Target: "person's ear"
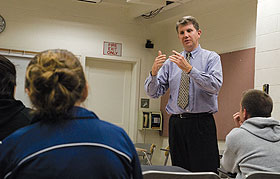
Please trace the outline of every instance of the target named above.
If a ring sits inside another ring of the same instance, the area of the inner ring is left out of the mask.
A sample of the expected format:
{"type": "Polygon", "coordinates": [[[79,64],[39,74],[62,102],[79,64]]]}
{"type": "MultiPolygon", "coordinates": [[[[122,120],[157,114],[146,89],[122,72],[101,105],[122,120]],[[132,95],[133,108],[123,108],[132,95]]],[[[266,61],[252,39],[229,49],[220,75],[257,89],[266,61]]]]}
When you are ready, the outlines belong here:
{"type": "Polygon", "coordinates": [[[88,96],[88,90],[89,88],[88,83],[87,81],[83,90],[81,102],[84,102],[88,96]]]}
{"type": "Polygon", "coordinates": [[[243,109],[243,115],[242,113],[244,121],[241,122],[243,122],[249,118],[246,108],[243,109]]]}
{"type": "Polygon", "coordinates": [[[198,36],[200,39],[200,37],[202,33],[201,29],[200,29],[196,32],[198,32],[198,36]]]}

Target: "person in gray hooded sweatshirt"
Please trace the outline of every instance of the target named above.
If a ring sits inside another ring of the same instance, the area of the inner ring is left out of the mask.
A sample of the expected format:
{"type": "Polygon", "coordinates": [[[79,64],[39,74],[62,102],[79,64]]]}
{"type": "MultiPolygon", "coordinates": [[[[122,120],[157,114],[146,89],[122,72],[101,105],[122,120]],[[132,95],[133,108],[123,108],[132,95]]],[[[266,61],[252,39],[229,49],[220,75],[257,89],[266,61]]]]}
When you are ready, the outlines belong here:
{"type": "Polygon", "coordinates": [[[271,97],[263,91],[251,89],[244,92],[241,100],[240,111],[233,115],[233,120],[238,128],[234,128],[226,137],[226,146],[225,151],[221,160],[221,167],[228,172],[237,173],[236,178],[244,178],[249,172],[257,171],[280,172],[280,121],[274,119],[271,115],[273,104],[271,97]]]}

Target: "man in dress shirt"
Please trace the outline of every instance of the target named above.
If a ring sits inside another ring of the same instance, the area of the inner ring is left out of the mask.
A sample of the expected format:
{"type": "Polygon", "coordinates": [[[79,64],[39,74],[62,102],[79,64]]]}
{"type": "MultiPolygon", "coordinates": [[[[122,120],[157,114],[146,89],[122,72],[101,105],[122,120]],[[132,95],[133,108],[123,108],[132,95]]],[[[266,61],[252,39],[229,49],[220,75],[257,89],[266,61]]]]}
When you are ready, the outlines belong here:
{"type": "Polygon", "coordinates": [[[219,54],[214,52],[202,49],[198,41],[201,35],[201,31],[197,20],[191,16],[185,16],[177,22],[176,27],[178,37],[185,50],[179,53],[174,50],[172,52],[173,54],[167,59],[166,55],[159,51],[152,67],[152,70],[145,82],[145,90],[148,95],[153,98],[157,98],[161,96],[170,88],[170,95],[166,109],[168,113],[172,114],[169,121],[169,142],[172,165],[179,166],[193,172],[200,171],[209,171],[216,172],[219,165],[219,155],[217,142],[216,127],[213,115],[218,109],[217,97],[223,81],[222,76],[222,68],[219,54]],[[183,100],[187,100],[185,108],[179,107],[178,102],[178,97],[182,72],[188,76],[188,96],[183,100]],[[188,63],[187,56],[190,56],[188,63]]]}

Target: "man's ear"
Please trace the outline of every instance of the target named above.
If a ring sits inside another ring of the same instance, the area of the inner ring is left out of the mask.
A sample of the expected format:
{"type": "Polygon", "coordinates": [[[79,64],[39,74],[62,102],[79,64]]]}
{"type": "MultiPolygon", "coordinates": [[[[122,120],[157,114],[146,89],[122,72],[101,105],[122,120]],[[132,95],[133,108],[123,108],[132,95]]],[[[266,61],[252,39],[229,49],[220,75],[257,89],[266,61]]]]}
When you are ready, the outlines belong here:
{"type": "Polygon", "coordinates": [[[200,36],[202,33],[201,29],[198,30],[198,35],[200,36]]]}
{"type": "Polygon", "coordinates": [[[243,111],[243,117],[244,121],[243,122],[249,118],[246,108],[244,108],[243,111]]]}

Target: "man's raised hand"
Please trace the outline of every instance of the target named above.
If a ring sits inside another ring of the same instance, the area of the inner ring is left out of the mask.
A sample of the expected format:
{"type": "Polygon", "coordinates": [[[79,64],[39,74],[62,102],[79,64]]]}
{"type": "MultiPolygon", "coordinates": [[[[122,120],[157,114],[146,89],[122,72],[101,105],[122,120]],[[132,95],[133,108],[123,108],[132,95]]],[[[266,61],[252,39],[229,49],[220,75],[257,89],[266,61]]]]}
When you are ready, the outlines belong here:
{"type": "Polygon", "coordinates": [[[159,70],[162,66],[163,64],[166,60],[166,56],[164,53],[163,55],[161,51],[158,51],[158,55],[155,59],[154,63],[152,67],[152,76],[156,76],[159,70]]]}
{"type": "Polygon", "coordinates": [[[169,56],[170,61],[174,62],[174,64],[175,62],[177,66],[184,71],[186,71],[188,73],[191,71],[192,67],[190,64],[191,63],[188,63],[184,56],[174,50],[172,51],[173,55],[169,56]]]}

